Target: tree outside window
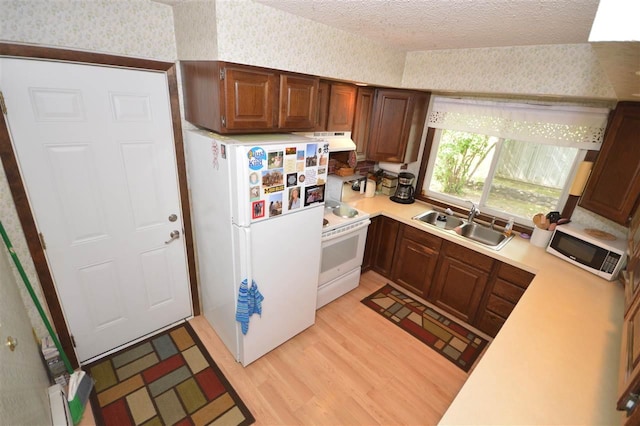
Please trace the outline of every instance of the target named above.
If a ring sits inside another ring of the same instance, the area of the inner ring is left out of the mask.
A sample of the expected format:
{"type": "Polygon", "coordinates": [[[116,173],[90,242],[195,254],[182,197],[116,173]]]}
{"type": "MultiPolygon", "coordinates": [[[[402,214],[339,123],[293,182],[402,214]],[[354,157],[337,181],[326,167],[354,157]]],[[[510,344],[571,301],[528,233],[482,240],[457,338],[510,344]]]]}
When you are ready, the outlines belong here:
{"type": "Polygon", "coordinates": [[[515,216],[520,223],[529,224],[536,213],[558,210],[564,199],[571,171],[581,151],[577,148],[563,147],[505,139],[481,134],[443,129],[437,132],[432,149],[432,156],[436,159],[430,163],[425,178],[425,186],[428,196],[446,202],[466,207],[469,200],[480,206],[484,213],[504,218],[515,216]]]}

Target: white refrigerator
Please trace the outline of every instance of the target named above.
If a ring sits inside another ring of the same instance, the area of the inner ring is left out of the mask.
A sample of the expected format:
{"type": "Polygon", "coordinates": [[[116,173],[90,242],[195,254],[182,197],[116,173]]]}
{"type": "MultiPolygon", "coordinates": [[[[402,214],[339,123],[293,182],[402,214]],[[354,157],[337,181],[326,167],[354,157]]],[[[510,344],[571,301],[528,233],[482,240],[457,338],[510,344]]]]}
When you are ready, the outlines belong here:
{"type": "Polygon", "coordinates": [[[245,366],[314,324],[320,259],[325,186],[327,173],[329,150],[326,142],[290,134],[224,136],[200,130],[188,130],[186,134],[186,156],[201,300],[204,315],[235,358],[245,366]],[[243,334],[236,316],[239,289],[243,279],[250,285],[254,281],[263,297],[261,314],[250,315],[247,334],[243,334]]]}

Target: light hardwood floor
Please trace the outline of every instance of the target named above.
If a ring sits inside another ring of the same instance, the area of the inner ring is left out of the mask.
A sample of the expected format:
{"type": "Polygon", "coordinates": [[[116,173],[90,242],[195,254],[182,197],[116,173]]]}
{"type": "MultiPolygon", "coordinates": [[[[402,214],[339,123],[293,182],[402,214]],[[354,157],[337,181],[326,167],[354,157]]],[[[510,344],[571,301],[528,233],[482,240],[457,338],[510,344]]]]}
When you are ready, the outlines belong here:
{"type": "Polygon", "coordinates": [[[358,288],[317,311],[316,324],[245,368],[236,362],[203,316],[197,317],[189,321],[216,362],[256,418],[256,425],[358,425],[385,424],[433,425],[438,422],[467,378],[467,374],[415,338],[360,303],[359,301],[389,281],[372,271],[363,274],[358,288]]]}

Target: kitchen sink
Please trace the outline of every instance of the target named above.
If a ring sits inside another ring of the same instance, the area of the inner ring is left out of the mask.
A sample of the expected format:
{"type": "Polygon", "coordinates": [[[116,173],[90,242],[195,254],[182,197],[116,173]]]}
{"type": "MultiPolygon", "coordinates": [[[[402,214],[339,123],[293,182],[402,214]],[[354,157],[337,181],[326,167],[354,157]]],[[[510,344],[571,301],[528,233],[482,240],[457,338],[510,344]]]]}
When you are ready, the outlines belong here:
{"type": "Polygon", "coordinates": [[[513,238],[513,235],[507,237],[500,231],[484,225],[474,222],[469,222],[456,216],[451,215],[447,215],[438,211],[430,210],[413,217],[413,219],[445,230],[453,231],[460,236],[480,245],[496,250],[500,250],[505,245],[513,238]]]}
{"type": "Polygon", "coordinates": [[[459,235],[494,249],[498,250],[508,243],[513,238],[513,234],[507,237],[503,232],[472,222],[463,225],[456,231],[459,235]]]}
{"type": "Polygon", "coordinates": [[[446,215],[442,213],[435,211],[428,211],[418,215],[412,218],[428,224],[442,228],[447,230],[451,230],[463,224],[464,222],[463,220],[457,217],[450,215],[446,215]],[[445,220],[438,220],[438,216],[439,218],[445,220]]]}

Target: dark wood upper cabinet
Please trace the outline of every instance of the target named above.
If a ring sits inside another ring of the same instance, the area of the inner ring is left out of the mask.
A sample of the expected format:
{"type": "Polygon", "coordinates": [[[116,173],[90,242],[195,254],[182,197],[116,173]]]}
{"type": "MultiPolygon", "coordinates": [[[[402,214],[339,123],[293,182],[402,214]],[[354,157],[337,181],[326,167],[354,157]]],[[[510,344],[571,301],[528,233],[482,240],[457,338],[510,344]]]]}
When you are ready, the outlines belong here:
{"type": "Polygon", "coordinates": [[[217,61],[181,61],[185,114],[185,119],[195,125],[221,133],[241,133],[312,130],[316,122],[316,113],[319,77],[280,72],[276,70],[217,61]]]}
{"type": "Polygon", "coordinates": [[[329,110],[327,120],[327,131],[352,131],[354,115],[357,87],[353,85],[333,83],[330,88],[329,110]]]}
{"type": "Polygon", "coordinates": [[[368,143],[370,135],[371,119],[373,110],[375,95],[375,89],[370,87],[358,87],[357,92],[354,118],[352,134],[352,138],[356,145],[356,153],[358,160],[362,160],[366,159],[368,143]]]}
{"type": "Polygon", "coordinates": [[[608,126],[603,144],[584,192],[579,205],[584,208],[618,223],[626,225],[637,205],[640,192],[640,103],[628,102],[620,102],[617,107],[608,126]]]}
{"type": "Polygon", "coordinates": [[[429,94],[424,92],[392,89],[377,89],[376,92],[373,113],[371,131],[367,149],[367,160],[401,163],[417,161],[420,141],[426,118],[426,114],[428,106],[429,94]]]}
{"type": "Polygon", "coordinates": [[[321,80],[318,93],[317,110],[316,115],[317,117],[315,131],[352,131],[356,98],[357,87],[353,85],[325,80],[321,80]]]}
{"type": "Polygon", "coordinates": [[[319,81],[318,77],[281,74],[280,79],[279,116],[279,129],[306,130],[313,129],[316,124],[316,115],[317,99],[319,81]]]}
{"type": "Polygon", "coordinates": [[[316,124],[313,131],[327,131],[327,119],[329,108],[330,84],[328,81],[321,80],[319,83],[317,100],[316,115],[316,124]]]}

